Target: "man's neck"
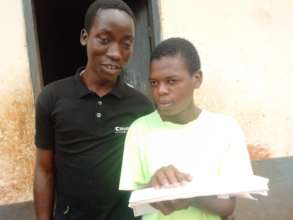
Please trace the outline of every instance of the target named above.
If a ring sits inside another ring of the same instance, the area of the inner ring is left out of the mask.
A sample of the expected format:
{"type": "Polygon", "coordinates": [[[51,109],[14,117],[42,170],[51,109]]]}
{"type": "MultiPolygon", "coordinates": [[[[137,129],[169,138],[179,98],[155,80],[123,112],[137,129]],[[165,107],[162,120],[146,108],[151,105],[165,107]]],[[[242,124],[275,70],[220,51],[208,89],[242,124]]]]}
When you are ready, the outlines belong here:
{"type": "Polygon", "coordinates": [[[112,90],[115,85],[117,81],[118,77],[111,79],[107,79],[100,77],[98,73],[92,72],[91,70],[85,69],[84,73],[81,76],[82,79],[84,83],[88,89],[94,92],[99,96],[101,97],[107,94],[112,90]]]}

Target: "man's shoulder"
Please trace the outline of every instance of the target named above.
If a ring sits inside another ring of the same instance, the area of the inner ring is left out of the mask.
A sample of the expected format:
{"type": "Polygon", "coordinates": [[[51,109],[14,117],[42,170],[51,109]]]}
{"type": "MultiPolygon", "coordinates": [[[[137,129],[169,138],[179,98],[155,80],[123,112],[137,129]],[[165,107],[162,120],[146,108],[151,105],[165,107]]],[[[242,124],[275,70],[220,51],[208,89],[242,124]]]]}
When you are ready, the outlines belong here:
{"type": "Polygon", "coordinates": [[[37,103],[43,105],[54,106],[54,105],[60,96],[62,96],[68,93],[72,93],[72,92],[74,88],[74,80],[73,76],[70,76],[50,83],[45,86],[44,87],[40,93],[37,100],[37,103]]]}
{"type": "Polygon", "coordinates": [[[44,87],[41,92],[40,95],[40,96],[55,95],[62,94],[66,91],[70,90],[74,85],[74,78],[73,76],[69,76],[69,77],[64,78],[50,83],[45,86],[44,87]]]}
{"type": "Polygon", "coordinates": [[[148,113],[152,111],[153,111],[154,108],[152,103],[148,97],[140,91],[136,89],[131,85],[125,82],[122,82],[123,84],[124,99],[131,103],[133,107],[134,106],[143,106],[147,108],[148,109],[147,111],[148,113]]]}
{"type": "Polygon", "coordinates": [[[70,76],[68,77],[54,81],[46,85],[43,89],[45,91],[51,92],[55,93],[60,91],[58,90],[67,90],[73,87],[74,83],[74,76],[70,76]]]}
{"type": "Polygon", "coordinates": [[[126,82],[122,81],[123,86],[124,90],[126,96],[136,97],[144,99],[148,99],[147,98],[143,93],[138,90],[134,88],[134,86],[126,82]]]}

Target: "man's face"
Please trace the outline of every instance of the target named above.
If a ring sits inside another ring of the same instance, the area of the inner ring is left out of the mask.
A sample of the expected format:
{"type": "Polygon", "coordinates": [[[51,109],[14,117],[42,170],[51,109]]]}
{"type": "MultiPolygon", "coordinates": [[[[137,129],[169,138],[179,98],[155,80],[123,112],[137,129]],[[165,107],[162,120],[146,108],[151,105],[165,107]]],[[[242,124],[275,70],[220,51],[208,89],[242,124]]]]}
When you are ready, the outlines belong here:
{"type": "Polygon", "coordinates": [[[172,117],[179,117],[185,112],[194,107],[193,97],[193,93],[194,89],[199,87],[201,83],[201,73],[197,72],[192,75],[189,73],[185,63],[180,55],[174,56],[168,56],[153,60],[150,67],[150,81],[152,97],[161,116],[172,117]]]}
{"type": "Polygon", "coordinates": [[[81,34],[81,43],[87,47],[88,67],[98,74],[102,79],[116,79],[122,69],[127,63],[133,51],[135,28],[133,19],[125,12],[117,9],[105,9],[103,10],[99,10],[93,19],[89,34],[84,29],[81,34]]]}

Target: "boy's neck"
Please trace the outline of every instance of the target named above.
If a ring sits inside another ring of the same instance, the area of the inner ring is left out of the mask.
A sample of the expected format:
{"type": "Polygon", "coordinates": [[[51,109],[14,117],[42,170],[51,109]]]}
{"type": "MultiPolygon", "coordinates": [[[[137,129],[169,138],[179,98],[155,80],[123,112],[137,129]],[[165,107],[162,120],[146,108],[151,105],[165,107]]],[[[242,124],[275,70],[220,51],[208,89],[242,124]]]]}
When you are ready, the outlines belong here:
{"type": "Polygon", "coordinates": [[[177,124],[186,124],[196,119],[197,119],[200,114],[202,110],[196,106],[194,104],[192,107],[176,115],[172,115],[168,116],[164,115],[160,115],[160,116],[163,121],[168,121],[177,124]]]}

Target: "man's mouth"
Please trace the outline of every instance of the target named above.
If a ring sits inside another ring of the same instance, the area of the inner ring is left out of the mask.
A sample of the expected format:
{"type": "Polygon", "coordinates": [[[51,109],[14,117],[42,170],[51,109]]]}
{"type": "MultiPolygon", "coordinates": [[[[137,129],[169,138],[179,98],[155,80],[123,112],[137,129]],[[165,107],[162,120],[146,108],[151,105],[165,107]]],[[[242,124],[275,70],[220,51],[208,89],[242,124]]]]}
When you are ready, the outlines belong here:
{"type": "Polygon", "coordinates": [[[103,66],[112,71],[115,70],[119,70],[122,68],[118,65],[110,64],[103,64],[103,66]]]}

